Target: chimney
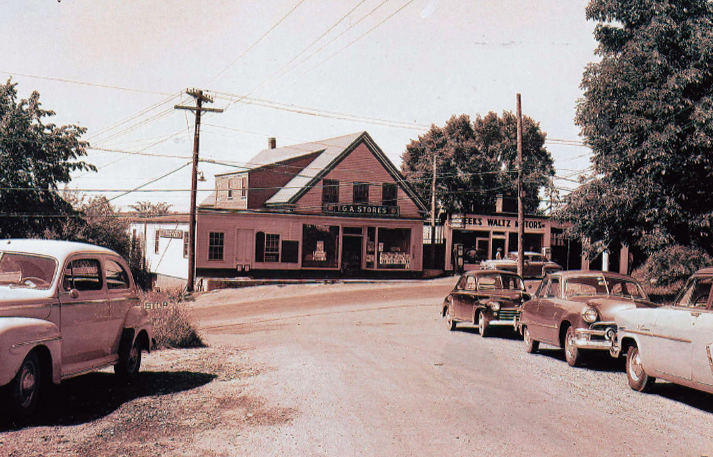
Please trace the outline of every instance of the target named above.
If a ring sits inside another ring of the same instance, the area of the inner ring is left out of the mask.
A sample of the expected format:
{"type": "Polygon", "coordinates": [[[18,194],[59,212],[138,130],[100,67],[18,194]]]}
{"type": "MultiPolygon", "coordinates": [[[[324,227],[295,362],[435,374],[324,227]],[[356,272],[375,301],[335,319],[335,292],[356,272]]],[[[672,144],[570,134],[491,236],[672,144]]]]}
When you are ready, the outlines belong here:
{"type": "Polygon", "coordinates": [[[274,137],[269,137],[268,140],[268,148],[271,149],[275,149],[276,147],[276,138],[274,137]]]}
{"type": "Polygon", "coordinates": [[[496,199],[496,213],[502,213],[503,211],[503,195],[501,194],[497,194],[496,199]]]}

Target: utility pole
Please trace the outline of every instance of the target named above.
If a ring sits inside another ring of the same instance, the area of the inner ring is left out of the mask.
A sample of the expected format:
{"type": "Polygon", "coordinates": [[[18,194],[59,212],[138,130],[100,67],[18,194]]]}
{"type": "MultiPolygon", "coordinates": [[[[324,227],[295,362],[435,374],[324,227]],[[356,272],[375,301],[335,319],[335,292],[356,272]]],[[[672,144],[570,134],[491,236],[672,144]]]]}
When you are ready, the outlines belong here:
{"type": "Polygon", "coordinates": [[[431,187],[432,194],[431,199],[431,232],[430,236],[431,240],[430,252],[431,268],[435,269],[435,257],[436,259],[435,250],[436,212],[436,190],[437,168],[437,156],[434,151],[433,162],[433,171],[431,187]]]}
{"type": "Polygon", "coordinates": [[[524,218],[523,187],[522,179],[523,171],[523,144],[522,121],[521,98],[521,94],[517,93],[517,190],[518,216],[517,220],[518,224],[518,258],[517,273],[522,277],[524,273],[524,218]]]}
{"type": "Polygon", "coordinates": [[[205,102],[212,103],[214,98],[204,94],[202,90],[193,89],[189,89],[185,92],[196,99],[196,106],[175,105],[174,108],[194,111],[196,118],[195,123],[192,170],[189,222],[189,236],[188,271],[187,292],[194,292],[195,274],[196,222],[197,177],[199,157],[200,132],[201,112],[223,112],[223,109],[209,108],[203,108],[201,103],[205,102]]]}

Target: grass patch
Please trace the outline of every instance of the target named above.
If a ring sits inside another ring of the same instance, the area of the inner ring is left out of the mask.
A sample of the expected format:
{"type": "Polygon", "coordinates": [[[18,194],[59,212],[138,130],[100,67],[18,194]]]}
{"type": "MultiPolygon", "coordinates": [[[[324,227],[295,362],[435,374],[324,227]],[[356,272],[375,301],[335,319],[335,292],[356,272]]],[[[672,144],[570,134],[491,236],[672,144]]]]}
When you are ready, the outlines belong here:
{"type": "Polygon", "coordinates": [[[181,291],[167,292],[148,291],[142,294],[142,301],[152,323],[154,331],[155,349],[172,348],[197,348],[206,346],[190,316],[185,301],[185,297],[181,291]]]}

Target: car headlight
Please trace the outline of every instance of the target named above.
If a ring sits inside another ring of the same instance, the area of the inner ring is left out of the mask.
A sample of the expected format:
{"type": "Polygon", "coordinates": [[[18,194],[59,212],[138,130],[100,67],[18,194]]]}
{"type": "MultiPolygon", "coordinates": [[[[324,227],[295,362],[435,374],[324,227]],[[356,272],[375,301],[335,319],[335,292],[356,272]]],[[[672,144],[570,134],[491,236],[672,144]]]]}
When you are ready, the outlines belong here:
{"type": "Polygon", "coordinates": [[[596,309],[591,307],[586,307],[582,312],[582,316],[584,321],[591,324],[592,323],[596,322],[598,319],[598,314],[596,309]]]}
{"type": "Polygon", "coordinates": [[[496,301],[494,301],[488,303],[489,307],[494,311],[499,311],[501,307],[500,303],[496,301]]]}

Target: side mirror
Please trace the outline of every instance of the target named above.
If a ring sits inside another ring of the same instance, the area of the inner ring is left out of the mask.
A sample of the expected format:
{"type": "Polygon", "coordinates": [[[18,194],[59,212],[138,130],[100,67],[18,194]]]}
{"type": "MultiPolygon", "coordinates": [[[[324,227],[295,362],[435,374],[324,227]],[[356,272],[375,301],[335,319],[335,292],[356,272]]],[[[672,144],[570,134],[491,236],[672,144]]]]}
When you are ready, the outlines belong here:
{"type": "Polygon", "coordinates": [[[72,289],[68,291],[62,291],[61,294],[64,295],[68,295],[70,298],[75,299],[79,298],[79,292],[78,290],[73,288],[74,289],[72,289]]]}

